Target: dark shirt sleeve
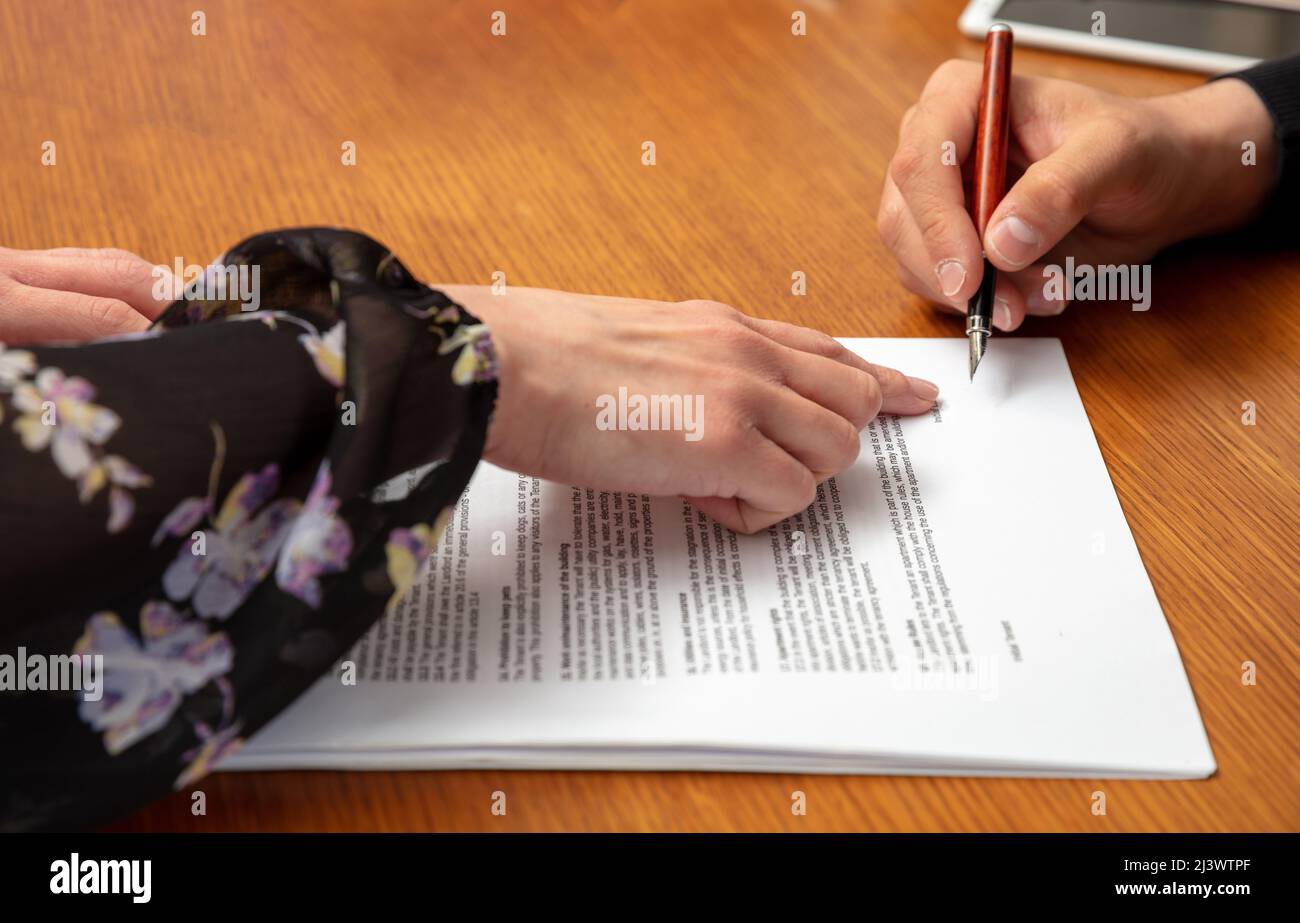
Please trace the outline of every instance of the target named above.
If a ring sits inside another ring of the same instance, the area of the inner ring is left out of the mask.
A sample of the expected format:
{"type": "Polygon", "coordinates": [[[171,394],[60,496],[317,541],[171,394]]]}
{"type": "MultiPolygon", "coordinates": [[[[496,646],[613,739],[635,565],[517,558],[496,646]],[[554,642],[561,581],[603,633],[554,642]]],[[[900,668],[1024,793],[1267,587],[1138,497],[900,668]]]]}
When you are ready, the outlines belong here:
{"type": "Polygon", "coordinates": [[[145,333],[71,345],[0,349],[0,751],[0,830],[80,827],[114,819],[169,791],[190,786],[333,667],[406,590],[429,554],[480,457],[496,393],[494,356],[486,328],[447,297],[415,280],[389,251],[361,233],[319,228],[264,233],[233,248],[145,333]],[[410,470],[414,488],[402,496],[375,487],[410,470]],[[74,654],[81,667],[79,690],[68,688],[74,654]]]}
{"type": "Polygon", "coordinates": [[[1298,231],[1297,212],[1300,207],[1300,54],[1265,62],[1247,70],[1224,76],[1243,81],[1251,87],[1261,99],[1273,119],[1279,154],[1277,184],[1271,202],[1251,231],[1274,233],[1285,239],[1296,240],[1298,231]]]}

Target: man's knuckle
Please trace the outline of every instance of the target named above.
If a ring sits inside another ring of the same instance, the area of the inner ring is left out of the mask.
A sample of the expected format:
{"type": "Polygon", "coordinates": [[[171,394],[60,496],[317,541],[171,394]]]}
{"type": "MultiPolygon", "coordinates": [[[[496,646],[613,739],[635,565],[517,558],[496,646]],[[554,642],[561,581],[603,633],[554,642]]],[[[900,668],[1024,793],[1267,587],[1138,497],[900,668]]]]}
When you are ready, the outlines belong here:
{"type": "Polygon", "coordinates": [[[1081,213],[1083,205],[1081,193],[1072,172],[1057,164],[1042,161],[1029,168],[1033,172],[1035,185],[1039,188],[1043,206],[1051,215],[1075,215],[1081,213]]]}
{"type": "Polygon", "coordinates": [[[900,121],[900,128],[899,132],[900,138],[905,137],[908,133],[909,127],[916,116],[918,111],[918,106],[914,104],[906,109],[900,121]]]}
{"type": "Polygon", "coordinates": [[[950,87],[954,84],[968,78],[973,72],[976,66],[969,62],[958,59],[948,59],[939,65],[932,74],[926,86],[926,92],[941,90],[950,87]]]}
{"type": "Polygon", "coordinates": [[[949,222],[949,217],[944,210],[931,203],[925,203],[918,209],[917,220],[919,230],[922,238],[927,244],[932,246],[940,244],[945,238],[949,222]]]}
{"type": "Polygon", "coordinates": [[[882,240],[891,252],[897,252],[901,243],[904,225],[903,216],[903,209],[900,202],[893,201],[882,204],[877,221],[877,228],[882,240]]]}
{"type": "Polygon", "coordinates": [[[912,269],[900,260],[895,266],[895,277],[904,288],[919,295],[928,296],[930,292],[919,279],[912,269]]]}
{"type": "Polygon", "coordinates": [[[1135,148],[1144,134],[1145,128],[1134,115],[1124,111],[1111,110],[1098,117],[1097,124],[1103,135],[1112,141],[1118,149],[1129,150],[1135,148]]]}
{"type": "Polygon", "coordinates": [[[896,151],[889,165],[889,174],[901,191],[910,186],[919,175],[924,171],[928,155],[915,144],[911,142],[903,142],[896,151]]]}

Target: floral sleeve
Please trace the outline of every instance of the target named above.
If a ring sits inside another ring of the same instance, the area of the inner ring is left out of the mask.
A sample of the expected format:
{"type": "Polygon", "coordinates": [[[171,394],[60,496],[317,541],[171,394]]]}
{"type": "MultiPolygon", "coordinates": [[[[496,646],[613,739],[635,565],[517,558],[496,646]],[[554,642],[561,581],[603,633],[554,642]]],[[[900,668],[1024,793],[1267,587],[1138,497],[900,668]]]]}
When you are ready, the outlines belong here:
{"type": "Polygon", "coordinates": [[[409,586],[481,455],[496,390],[493,352],[486,328],[442,294],[416,281],[390,252],[365,235],[335,229],[297,229],[257,235],[230,250],[143,334],[64,346],[0,350],[0,747],[0,829],[62,828],[103,822],[200,778],[330,668],[409,586]],[[69,655],[102,656],[102,694],[53,689],[57,663],[69,655]],[[416,488],[398,500],[374,490],[389,477],[427,467],[416,488]],[[257,311],[239,289],[208,284],[220,278],[256,280],[257,311]]]}

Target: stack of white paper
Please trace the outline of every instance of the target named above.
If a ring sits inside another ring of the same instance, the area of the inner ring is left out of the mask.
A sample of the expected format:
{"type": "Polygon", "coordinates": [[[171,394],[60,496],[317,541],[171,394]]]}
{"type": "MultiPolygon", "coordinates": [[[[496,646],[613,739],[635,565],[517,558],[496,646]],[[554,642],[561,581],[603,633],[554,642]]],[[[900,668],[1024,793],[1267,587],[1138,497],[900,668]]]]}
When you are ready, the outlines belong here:
{"type": "Polygon", "coordinates": [[[383,620],[335,671],[247,744],[222,768],[599,768],[1200,778],[1216,768],[1182,664],[1118,503],[1058,340],[995,339],[974,383],[968,382],[965,340],[844,340],[869,360],[937,381],[944,395],[938,410],[917,418],[881,417],[864,432],[858,464],[821,487],[812,508],[758,536],[736,536],[674,499],[582,491],[482,465],[407,602],[383,620]]]}

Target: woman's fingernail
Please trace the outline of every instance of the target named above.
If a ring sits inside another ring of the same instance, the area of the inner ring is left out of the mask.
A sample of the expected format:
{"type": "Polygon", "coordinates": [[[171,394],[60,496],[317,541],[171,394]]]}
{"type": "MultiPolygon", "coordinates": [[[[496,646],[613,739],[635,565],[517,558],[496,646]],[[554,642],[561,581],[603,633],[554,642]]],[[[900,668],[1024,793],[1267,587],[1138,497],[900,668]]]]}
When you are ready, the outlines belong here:
{"type": "Polygon", "coordinates": [[[966,279],[966,270],[960,261],[953,259],[940,261],[936,268],[936,273],[940,283],[940,287],[945,296],[952,297],[960,290],[966,279]]]}
{"type": "Polygon", "coordinates": [[[914,396],[923,401],[932,402],[937,399],[939,392],[938,386],[929,381],[919,378],[907,376],[907,380],[914,396]]]}
{"type": "Polygon", "coordinates": [[[999,328],[1005,331],[1010,331],[1012,324],[1012,319],[1008,301],[1004,298],[1000,297],[996,297],[994,303],[994,310],[993,323],[999,328]]]}
{"type": "Polygon", "coordinates": [[[1027,264],[1036,257],[1041,238],[1036,230],[1017,216],[1011,215],[1001,220],[988,236],[989,245],[1007,263],[1017,266],[1027,264]]]}

